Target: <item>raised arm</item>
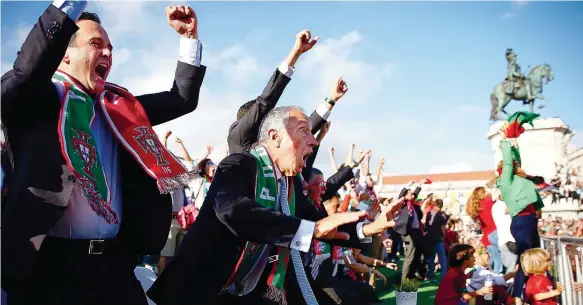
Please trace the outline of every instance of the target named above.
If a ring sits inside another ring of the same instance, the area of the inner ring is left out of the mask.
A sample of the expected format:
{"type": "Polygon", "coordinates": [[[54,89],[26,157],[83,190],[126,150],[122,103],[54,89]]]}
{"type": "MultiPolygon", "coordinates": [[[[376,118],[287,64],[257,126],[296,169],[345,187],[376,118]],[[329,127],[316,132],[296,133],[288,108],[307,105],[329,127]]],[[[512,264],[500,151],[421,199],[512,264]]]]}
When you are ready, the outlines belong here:
{"type": "Polygon", "coordinates": [[[334,153],[334,149],[332,146],[329,151],[329,155],[331,164],[331,167],[334,172],[337,172],[338,170],[338,166],[336,162],[334,153]]]}
{"type": "Polygon", "coordinates": [[[1,81],[1,118],[4,123],[8,123],[14,120],[19,120],[33,109],[39,109],[32,103],[46,103],[46,100],[28,98],[30,94],[35,94],[30,89],[34,87],[45,88],[52,85],[51,79],[64,56],[71,38],[78,28],[75,22],[87,4],[86,1],[56,1],[45,10],[29,33],[18,53],[12,69],[3,75],[1,81]]]}
{"type": "Polygon", "coordinates": [[[318,41],[317,36],[312,40],[310,31],[304,30],[296,34],[294,45],[287,56],[284,60],[272,75],[262,93],[255,100],[251,101],[248,109],[239,112],[237,119],[230,128],[228,137],[229,153],[240,153],[257,141],[259,126],[268,112],[274,109],[295,71],[295,66],[301,55],[311,49],[318,41]]]}
{"type": "Polygon", "coordinates": [[[371,154],[367,154],[364,160],[362,167],[363,172],[363,176],[366,177],[370,175],[370,162],[371,154]]]}
{"type": "Polygon", "coordinates": [[[335,105],[344,95],[348,90],[348,86],[341,75],[334,83],[330,94],[320,106],[311,114],[310,119],[310,123],[312,127],[311,131],[314,135],[321,129],[326,122],[332,110],[335,105]]]}
{"type": "Polygon", "coordinates": [[[382,188],[383,183],[382,170],[385,163],[385,159],[383,158],[381,158],[376,172],[376,177],[377,177],[376,181],[376,185],[382,188]]]}
{"type": "Polygon", "coordinates": [[[514,176],[514,167],[511,149],[511,143],[506,140],[500,142],[500,148],[502,155],[502,172],[500,176],[500,179],[502,183],[508,184],[512,183],[514,176]]]}
{"type": "Polygon", "coordinates": [[[355,144],[351,144],[344,162],[345,165],[350,163],[353,159],[354,150],[355,148],[355,144]]]}
{"type": "Polygon", "coordinates": [[[196,15],[192,8],[187,6],[171,6],[166,8],[166,13],[169,24],[181,35],[180,39],[179,60],[176,69],[174,80],[170,90],[157,93],[141,95],[136,97],[143,107],[147,114],[151,124],[154,126],[170,121],[193,111],[197,108],[200,90],[206,70],[205,66],[201,65],[202,49],[202,44],[198,39],[197,20],[196,15]]]}

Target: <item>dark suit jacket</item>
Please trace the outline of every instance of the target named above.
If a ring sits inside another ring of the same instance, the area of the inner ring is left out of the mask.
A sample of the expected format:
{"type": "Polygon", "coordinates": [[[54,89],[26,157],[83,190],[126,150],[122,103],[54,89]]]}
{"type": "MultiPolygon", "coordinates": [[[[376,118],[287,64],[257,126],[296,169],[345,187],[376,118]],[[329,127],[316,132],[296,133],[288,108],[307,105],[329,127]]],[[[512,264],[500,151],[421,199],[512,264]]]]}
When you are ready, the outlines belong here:
{"type": "MultiPolygon", "coordinates": [[[[257,142],[260,125],[268,112],[275,108],[285,88],[291,79],[276,69],[268,82],[261,95],[256,98],[255,102],[244,116],[240,119],[234,122],[230,127],[227,139],[229,149],[229,153],[242,153],[248,151],[257,142]]],[[[314,134],[327,122],[314,111],[310,116],[310,120],[312,127],[312,133],[314,134]]]]}
{"type": "MultiPolygon", "coordinates": [[[[295,184],[296,196],[296,217],[287,216],[277,210],[262,207],[255,200],[255,183],[257,167],[253,156],[247,153],[229,155],[219,165],[212,183],[196,221],[186,235],[172,260],[147,293],[150,298],[158,305],[178,304],[193,304],[210,305],[222,302],[218,296],[237,263],[247,240],[288,248],[299,227],[301,219],[316,221],[325,217],[326,213],[318,210],[309,203],[295,184]]],[[[292,264],[290,262],[286,279],[286,288],[289,297],[297,296],[299,292],[294,276],[292,264]]],[[[350,224],[340,228],[351,235],[351,241],[331,241],[338,244],[355,247],[360,245],[355,229],[355,224],[350,224]]],[[[260,302],[261,293],[265,288],[265,281],[260,281],[250,298],[238,298],[235,302],[246,299],[255,304],[260,302]]],[[[269,271],[272,265],[268,265],[265,270],[269,271]]]]}
{"type": "MultiPolygon", "coordinates": [[[[14,68],[1,77],[1,119],[6,128],[5,134],[14,158],[14,171],[10,188],[10,198],[4,205],[2,216],[2,277],[3,285],[10,279],[24,276],[36,253],[29,240],[36,235],[47,234],[66,209],[76,179],[67,166],[61,152],[57,130],[60,106],[60,99],[51,78],[63,57],[71,36],[79,29],[74,21],[53,5],[49,5],[29,34],[16,58],[14,68]]],[[[122,195],[122,222],[118,237],[131,254],[158,254],[165,244],[170,226],[172,212],[170,195],[160,195],[155,180],[149,176],[126,150],[120,147],[119,152],[121,179],[124,184],[122,195]]],[[[175,78],[170,91],[137,96],[153,125],[164,123],[191,112],[197,107],[199,92],[205,73],[205,66],[197,67],[178,62],[175,78]]]]}
{"type": "MultiPolygon", "coordinates": [[[[325,193],[321,197],[323,202],[331,198],[335,194],[337,194],[338,190],[347,182],[354,177],[353,168],[346,166],[342,166],[339,170],[327,179],[326,184],[326,189],[325,193]]],[[[302,171],[302,175],[307,182],[310,178],[312,169],[316,158],[319,151],[320,146],[319,145],[313,148],[313,152],[308,158],[306,162],[306,167],[302,171]]]]}
{"type": "MultiPolygon", "coordinates": [[[[395,227],[392,227],[394,231],[403,236],[409,234],[408,227],[409,218],[407,204],[406,204],[400,209],[399,213],[400,217],[396,221],[395,227]]],[[[415,204],[413,206],[416,214],[419,220],[419,224],[421,227],[422,212],[421,207],[415,204]]],[[[417,198],[422,188],[417,187],[414,192],[414,198],[417,198]]],[[[398,199],[402,197],[407,193],[408,189],[404,188],[399,195],[398,199]]]]}

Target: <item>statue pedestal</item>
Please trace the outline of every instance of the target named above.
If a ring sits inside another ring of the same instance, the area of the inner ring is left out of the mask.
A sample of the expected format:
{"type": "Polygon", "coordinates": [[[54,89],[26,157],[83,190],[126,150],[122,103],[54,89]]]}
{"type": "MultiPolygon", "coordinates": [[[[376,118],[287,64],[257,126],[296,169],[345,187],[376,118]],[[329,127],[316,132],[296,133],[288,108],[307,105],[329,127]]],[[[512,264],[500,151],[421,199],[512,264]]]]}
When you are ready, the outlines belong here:
{"type": "MultiPolygon", "coordinates": [[[[553,178],[566,176],[568,171],[575,169],[578,174],[578,181],[582,181],[583,171],[579,170],[583,164],[583,148],[578,148],[569,142],[574,134],[560,118],[542,118],[534,120],[534,127],[525,124],[525,132],[518,139],[521,156],[522,167],[528,175],[542,176],[548,184],[553,178]]],[[[551,196],[547,196],[544,200],[545,205],[543,209],[544,215],[560,216],[564,219],[577,219],[583,215],[583,207],[569,198],[563,198],[553,204],[551,196]]],[[[498,121],[489,128],[488,135],[494,155],[494,168],[497,168],[498,164],[502,157],[499,147],[501,139],[497,132],[504,125],[504,121],[498,121]]]]}
{"type": "MultiPolygon", "coordinates": [[[[544,118],[542,119],[537,119],[533,122],[534,128],[529,125],[524,126],[526,131],[518,138],[518,142],[521,154],[522,167],[528,175],[543,176],[548,183],[557,173],[557,164],[567,164],[567,147],[573,134],[567,125],[559,118],[544,118]]],[[[497,133],[499,129],[503,126],[504,121],[498,121],[491,126],[489,130],[488,135],[494,154],[494,169],[502,158],[499,146],[501,138],[497,133]]]]}

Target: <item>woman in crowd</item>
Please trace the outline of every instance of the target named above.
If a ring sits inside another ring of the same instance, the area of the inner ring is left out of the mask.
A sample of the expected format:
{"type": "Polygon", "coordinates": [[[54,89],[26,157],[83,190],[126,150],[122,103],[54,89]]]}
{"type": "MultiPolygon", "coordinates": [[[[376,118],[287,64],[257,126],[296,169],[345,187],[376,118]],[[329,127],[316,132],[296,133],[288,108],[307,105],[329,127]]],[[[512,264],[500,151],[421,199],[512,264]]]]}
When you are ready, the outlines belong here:
{"type": "Polygon", "coordinates": [[[492,207],[494,203],[491,195],[484,186],[475,188],[466,205],[466,213],[473,219],[478,220],[482,234],[482,243],[486,248],[490,255],[492,270],[496,273],[502,273],[503,269],[503,266],[498,245],[498,236],[495,224],[492,215],[492,207]]]}
{"type": "Polygon", "coordinates": [[[216,170],[216,166],[211,159],[205,158],[199,162],[196,168],[198,169],[200,177],[189,184],[190,191],[192,192],[191,199],[195,204],[196,208],[200,209],[208,191],[216,170]]]}

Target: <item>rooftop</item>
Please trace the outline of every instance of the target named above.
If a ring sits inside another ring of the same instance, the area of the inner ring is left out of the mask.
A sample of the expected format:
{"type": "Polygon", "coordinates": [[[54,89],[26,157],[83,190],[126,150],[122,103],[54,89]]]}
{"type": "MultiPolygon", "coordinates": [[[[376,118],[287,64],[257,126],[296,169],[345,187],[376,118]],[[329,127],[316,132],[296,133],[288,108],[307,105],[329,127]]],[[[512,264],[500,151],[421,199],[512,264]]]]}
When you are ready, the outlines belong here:
{"type": "Polygon", "coordinates": [[[384,185],[397,184],[406,184],[412,180],[416,182],[420,181],[424,178],[430,179],[433,183],[438,182],[463,181],[486,180],[490,180],[494,175],[494,170],[488,170],[484,171],[459,172],[455,173],[448,173],[428,174],[414,175],[392,176],[384,177],[383,182],[384,185]]]}

